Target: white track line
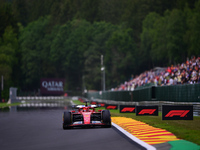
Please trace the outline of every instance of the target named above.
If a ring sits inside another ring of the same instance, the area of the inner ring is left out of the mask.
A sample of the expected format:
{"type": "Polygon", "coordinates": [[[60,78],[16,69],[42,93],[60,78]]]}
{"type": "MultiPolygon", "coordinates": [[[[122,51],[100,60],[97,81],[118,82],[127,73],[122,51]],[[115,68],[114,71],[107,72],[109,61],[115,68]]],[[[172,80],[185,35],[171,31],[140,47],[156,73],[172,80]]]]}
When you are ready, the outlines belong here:
{"type": "Polygon", "coordinates": [[[156,148],[152,146],[137,138],[122,128],[116,124],[112,122],[112,125],[116,128],[121,132],[132,140],[134,141],[140,145],[144,147],[148,150],[156,150],[156,148]]]}

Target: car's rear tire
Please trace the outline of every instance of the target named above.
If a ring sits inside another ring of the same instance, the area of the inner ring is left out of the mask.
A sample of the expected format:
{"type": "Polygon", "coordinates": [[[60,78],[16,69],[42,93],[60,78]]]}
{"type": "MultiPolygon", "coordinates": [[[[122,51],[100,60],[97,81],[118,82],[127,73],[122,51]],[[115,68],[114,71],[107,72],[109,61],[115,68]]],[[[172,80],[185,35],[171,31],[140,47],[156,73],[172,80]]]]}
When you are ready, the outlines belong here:
{"type": "Polygon", "coordinates": [[[69,129],[72,128],[68,125],[71,125],[71,112],[67,111],[66,110],[63,114],[63,129],[69,129]]]}
{"type": "Polygon", "coordinates": [[[111,126],[111,118],[110,111],[108,110],[103,110],[102,113],[102,120],[104,124],[105,122],[106,126],[104,126],[110,128],[111,126]]]}

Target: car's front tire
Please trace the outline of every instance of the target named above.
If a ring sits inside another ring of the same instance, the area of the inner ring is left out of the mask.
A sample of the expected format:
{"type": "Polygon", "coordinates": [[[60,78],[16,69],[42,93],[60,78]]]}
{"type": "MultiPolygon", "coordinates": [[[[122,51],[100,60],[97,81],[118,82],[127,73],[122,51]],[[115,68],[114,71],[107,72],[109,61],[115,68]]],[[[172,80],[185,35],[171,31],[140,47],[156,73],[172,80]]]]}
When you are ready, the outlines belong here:
{"type": "Polygon", "coordinates": [[[102,113],[102,120],[104,124],[105,122],[106,126],[104,126],[110,128],[111,126],[111,118],[110,111],[108,110],[103,110],[102,113]]]}
{"type": "Polygon", "coordinates": [[[63,129],[70,129],[70,126],[68,125],[71,125],[71,112],[67,111],[66,110],[63,114],[63,129]]]}

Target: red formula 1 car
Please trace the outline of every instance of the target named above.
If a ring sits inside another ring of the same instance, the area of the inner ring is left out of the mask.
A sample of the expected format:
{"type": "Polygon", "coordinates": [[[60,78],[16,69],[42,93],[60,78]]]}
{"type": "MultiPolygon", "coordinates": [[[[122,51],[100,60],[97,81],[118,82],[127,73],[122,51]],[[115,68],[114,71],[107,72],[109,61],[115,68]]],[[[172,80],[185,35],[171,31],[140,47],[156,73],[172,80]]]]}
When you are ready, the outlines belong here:
{"type": "Polygon", "coordinates": [[[87,106],[87,102],[86,105],[79,105],[75,107],[78,108],[78,111],[73,111],[75,110],[69,111],[65,111],[63,114],[63,129],[69,129],[73,127],[91,127],[96,126],[109,127],[107,128],[111,127],[111,118],[110,111],[108,110],[98,110],[98,112],[95,111],[95,107],[97,106],[91,105],[92,106],[87,106]]]}

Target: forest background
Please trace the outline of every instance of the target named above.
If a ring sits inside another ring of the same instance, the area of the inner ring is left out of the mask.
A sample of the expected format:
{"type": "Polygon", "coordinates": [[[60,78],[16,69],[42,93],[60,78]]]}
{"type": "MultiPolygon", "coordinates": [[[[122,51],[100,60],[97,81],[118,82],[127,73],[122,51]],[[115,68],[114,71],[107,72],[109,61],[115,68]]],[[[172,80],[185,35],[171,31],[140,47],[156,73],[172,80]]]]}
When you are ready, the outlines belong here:
{"type": "Polygon", "coordinates": [[[193,55],[198,56],[200,53],[200,0],[55,0],[0,0],[0,76],[4,76],[4,88],[2,92],[2,97],[7,98],[9,87],[17,87],[19,91],[33,91],[37,92],[40,87],[40,78],[65,78],[66,82],[65,86],[65,90],[72,91],[80,91],[84,89],[91,90],[102,90],[101,71],[101,55],[104,55],[104,64],[106,71],[106,91],[130,79],[132,75],[136,76],[145,71],[157,67],[165,67],[174,64],[185,62],[187,58],[193,55]]]}

